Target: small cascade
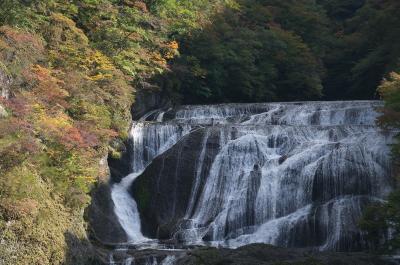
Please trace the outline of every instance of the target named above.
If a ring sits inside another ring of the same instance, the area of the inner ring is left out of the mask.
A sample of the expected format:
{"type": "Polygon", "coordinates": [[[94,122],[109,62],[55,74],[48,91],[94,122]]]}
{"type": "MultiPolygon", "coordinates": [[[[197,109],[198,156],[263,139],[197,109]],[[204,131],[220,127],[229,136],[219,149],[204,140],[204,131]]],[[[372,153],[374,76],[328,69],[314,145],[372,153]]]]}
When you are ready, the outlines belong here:
{"type": "MultiPolygon", "coordinates": [[[[155,235],[167,235],[185,245],[208,244],[233,248],[253,243],[265,243],[287,247],[310,247],[320,250],[359,250],[369,247],[357,225],[365,207],[370,203],[383,201],[392,189],[390,154],[390,145],[396,132],[380,130],[374,123],[379,114],[376,110],[383,105],[378,101],[309,102],[242,104],[226,104],[207,106],[185,106],[164,112],[154,111],[133,124],[130,135],[133,172],[112,186],[112,196],[115,206],[115,212],[131,243],[140,244],[147,240],[142,233],[142,224],[155,235]],[[136,205],[144,202],[134,200],[135,194],[129,192],[133,183],[149,183],[151,194],[140,214],[136,205]]],[[[174,264],[172,256],[161,261],[150,256],[147,264],[174,264]]]]}
{"type": "MultiPolygon", "coordinates": [[[[177,259],[175,255],[169,255],[162,257],[161,257],[150,255],[146,257],[141,257],[137,259],[133,257],[128,255],[125,257],[120,257],[119,259],[112,254],[109,257],[108,265],[174,265],[177,259]]],[[[127,251],[129,250],[124,250],[127,251]]]]}
{"type": "MultiPolygon", "coordinates": [[[[145,264],[144,262],[143,265],[174,265],[176,260],[176,257],[171,255],[166,257],[160,261],[155,257],[150,257],[145,260],[145,264]]],[[[138,265],[140,265],[139,263],[138,265]]]]}

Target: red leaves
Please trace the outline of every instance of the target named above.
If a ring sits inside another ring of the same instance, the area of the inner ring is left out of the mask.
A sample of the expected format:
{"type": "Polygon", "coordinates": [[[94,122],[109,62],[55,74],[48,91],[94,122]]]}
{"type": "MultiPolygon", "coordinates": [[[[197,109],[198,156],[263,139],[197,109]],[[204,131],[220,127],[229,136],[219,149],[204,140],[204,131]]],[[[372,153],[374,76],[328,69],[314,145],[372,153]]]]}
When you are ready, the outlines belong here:
{"type": "Polygon", "coordinates": [[[37,97],[44,103],[50,106],[59,105],[65,108],[69,105],[68,104],[65,99],[69,96],[68,92],[62,88],[63,81],[55,77],[57,72],[46,68],[39,65],[33,65],[29,71],[24,71],[24,76],[27,82],[33,84],[33,91],[37,97]]]}
{"type": "Polygon", "coordinates": [[[82,128],[72,127],[71,126],[60,138],[60,143],[64,145],[67,149],[80,148],[92,148],[100,145],[100,141],[96,135],[82,128]]]}

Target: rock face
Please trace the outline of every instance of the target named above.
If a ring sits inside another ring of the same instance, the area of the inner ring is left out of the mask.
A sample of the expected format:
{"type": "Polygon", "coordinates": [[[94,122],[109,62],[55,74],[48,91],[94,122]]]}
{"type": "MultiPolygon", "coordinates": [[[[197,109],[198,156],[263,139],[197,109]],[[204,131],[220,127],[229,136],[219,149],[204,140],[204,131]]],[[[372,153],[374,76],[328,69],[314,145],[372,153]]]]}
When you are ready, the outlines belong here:
{"type": "Polygon", "coordinates": [[[266,243],[278,246],[346,251],[365,249],[368,245],[358,227],[358,222],[366,205],[384,199],[391,190],[392,182],[389,144],[393,142],[394,132],[381,130],[374,124],[378,114],[374,109],[383,103],[375,101],[354,101],[350,102],[318,102],[251,104],[228,104],[208,106],[185,106],[165,112],[152,111],[133,123],[127,155],[120,165],[112,166],[120,172],[111,188],[114,211],[130,242],[141,245],[147,238],[172,239],[185,245],[208,244],[229,247],[238,247],[254,243],[266,243]]]}
{"type": "Polygon", "coordinates": [[[89,235],[98,242],[111,245],[116,244],[123,242],[127,242],[127,237],[125,232],[118,221],[118,219],[114,212],[114,204],[111,198],[111,192],[110,187],[107,183],[103,183],[93,191],[92,196],[92,201],[90,206],[86,210],[86,214],[90,228],[89,235]]]}
{"type": "Polygon", "coordinates": [[[7,117],[8,114],[4,107],[1,105],[0,106],[0,118],[5,117],[7,117]]]}
{"type": "Polygon", "coordinates": [[[9,93],[10,93],[9,89],[12,81],[11,77],[7,74],[3,66],[2,68],[2,64],[0,61],[0,97],[7,98],[9,97],[9,93]]]}

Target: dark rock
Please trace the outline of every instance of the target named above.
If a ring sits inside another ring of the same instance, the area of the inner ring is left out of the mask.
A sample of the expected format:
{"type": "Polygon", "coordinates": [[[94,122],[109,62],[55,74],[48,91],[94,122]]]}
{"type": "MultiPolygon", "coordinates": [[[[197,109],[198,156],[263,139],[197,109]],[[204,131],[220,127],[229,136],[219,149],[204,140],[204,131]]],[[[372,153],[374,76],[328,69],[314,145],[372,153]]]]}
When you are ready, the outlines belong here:
{"type": "MultiPolygon", "coordinates": [[[[196,168],[198,158],[202,149],[202,145],[207,129],[199,129],[186,136],[173,147],[155,159],[134,183],[131,190],[132,194],[136,201],[141,215],[142,229],[146,236],[155,237],[162,239],[170,238],[175,231],[175,227],[181,220],[184,217],[192,191],[192,187],[196,176],[196,168]]],[[[206,149],[203,167],[206,168],[210,166],[219,148],[218,141],[219,134],[217,130],[209,132],[206,144],[206,149]]],[[[203,168],[202,173],[207,172],[203,168]]]]}
{"type": "Polygon", "coordinates": [[[135,102],[132,107],[132,114],[133,120],[138,120],[147,113],[152,110],[159,109],[167,109],[172,105],[170,101],[167,96],[163,92],[156,89],[151,89],[153,90],[147,89],[148,90],[142,89],[137,92],[135,102]]]}
{"type": "Polygon", "coordinates": [[[281,164],[285,162],[288,157],[286,156],[288,155],[284,155],[280,157],[278,161],[279,164],[281,164]]]}
{"type": "Polygon", "coordinates": [[[113,158],[113,157],[109,155],[107,160],[110,172],[110,177],[113,182],[120,182],[120,180],[132,172],[131,164],[132,158],[132,153],[128,150],[132,149],[131,147],[131,143],[129,140],[124,143],[120,143],[120,145],[118,148],[121,153],[121,157],[119,158],[113,158]]]}
{"type": "Polygon", "coordinates": [[[111,198],[111,190],[108,184],[104,183],[99,185],[92,193],[92,201],[90,206],[86,210],[85,216],[89,224],[89,236],[93,239],[104,244],[116,244],[127,241],[127,237],[125,232],[120,225],[117,217],[114,212],[114,204],[111,198]]]}

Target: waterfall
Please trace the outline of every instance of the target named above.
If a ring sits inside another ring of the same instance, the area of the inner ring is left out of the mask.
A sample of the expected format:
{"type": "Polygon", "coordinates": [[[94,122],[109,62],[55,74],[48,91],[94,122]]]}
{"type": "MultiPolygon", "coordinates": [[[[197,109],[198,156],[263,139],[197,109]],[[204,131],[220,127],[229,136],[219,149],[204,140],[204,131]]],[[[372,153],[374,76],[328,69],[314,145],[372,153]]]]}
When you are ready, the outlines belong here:
{"type": "Polygon", "coordinates": [[[380,101],[344,101],[340,102],[307,102],[240,104],[226,104],[206,106],[185,106],[165,112],[152,112],[133,124],[130,134],[132,146],[132,173],[112,186],[112,196],[115,206],[115,212],[130,241],[138,244],[147,238],[141,233],[141,220],[136,202],[128,191],[135,179],[145,175],[152,178],[157,185],[151,188],[157,189],[166,185],[181,185],[180,179],[191,179],[188,200],[183,202],[171,197],[177,193],[155,194],[149,200],[170,201],[163,209],[172,204],[174,215],[151,212],[151,216],[159,216],[156,220],[158,227],[175,224],[170,232],[171,236],[189,245],[207,242],[215,246],[237,247],[252,243],[266,243],[288,247],[314,247],[320,250],[341,250],[362,249],[367,247],[363,234],[358,228],[357,224],[367,204],[384,200],[392,188],[389,144],[393,143],[394,131],[382,131],[374,123],[379,114],[375,109],[383,106],[380,101]],[[166,171],[159,160],[155,159],[180,146],[181,140],[200,136],[198,144],[181,152],[197,152],[197,158],[184,162],[193,165],[194,170],[183,172],[178,160],[174,173],[166,171]],[[160,170],[157,175],[146,175],[147,166],[154,164],[152,170],[160,170]],[[168,174],[174,174],[174,184],[167,182],[168,174]],[[180,212],[174,203],[184,204],[184,210],[180,212]]]}
{"type": "Polygon", "coordinates": [[[129,136],[132,143],[132,151],[133,155],[132,168],[132,173],[122,179],[119,183],[115,183],[112,187],[111,196],[115,206],[114,210],[122,227],[126,232],[129,243],[139,243],[149,240],[141,233],[141,224],[136,202],[129,193],[129,189],[132,183],[143,171],[153,158],[160,154],[176,143],[181,137],[189,132],[191,126],[185,126],[165,124],[148,124],[142,121],[133,123],[129,136]]]}

